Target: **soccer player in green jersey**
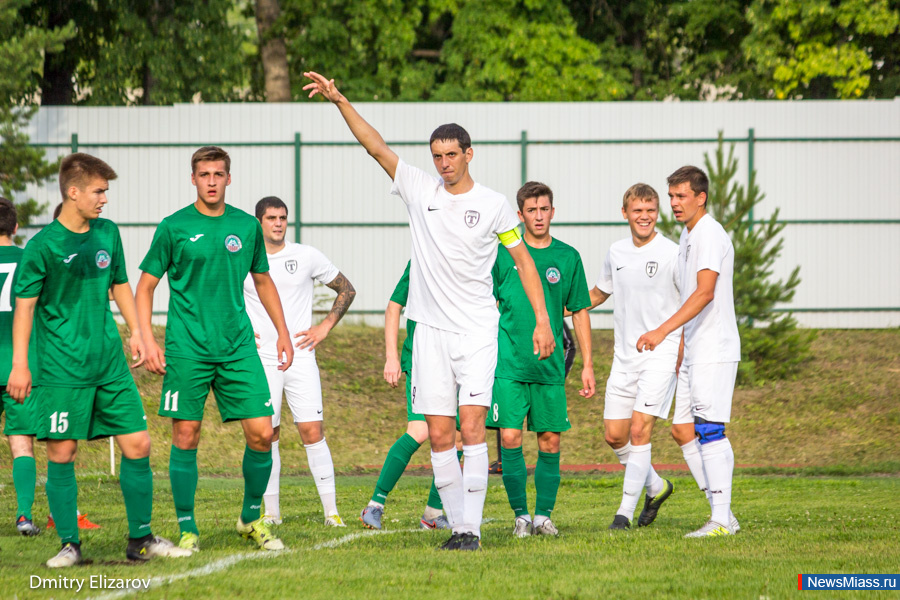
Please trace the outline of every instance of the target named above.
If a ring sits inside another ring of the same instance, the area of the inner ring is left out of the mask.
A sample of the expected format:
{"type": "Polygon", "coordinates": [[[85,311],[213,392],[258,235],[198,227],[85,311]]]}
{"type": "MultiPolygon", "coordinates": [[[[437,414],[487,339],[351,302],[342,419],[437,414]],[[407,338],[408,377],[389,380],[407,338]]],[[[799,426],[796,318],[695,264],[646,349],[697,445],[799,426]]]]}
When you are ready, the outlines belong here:
{"type": "Polygon", "coordinates": [[[78,152],[62,159],[58,180],[64,201],[60,216],[35,235],[25,248],[16,281],[16,308],[13,327],[13,361],[6,391],[20,403],[33,391],[37,414],[37,438],[47,442],[48,469],[46,493],[62,545],[60,552],[46,563],[48,567],[69,567],[82,561],[77,520],[77,488],[74,467],[78,441],[114,436],[122,452],[120,483],[125,503],[129,532],[126,557],[133,560],[146,560],[153,556],[180,557],[190,554],[150,531],[153,485],[149,459],[150,441],[141,398],[122,353],[122,342],[107,299],[110,291],[131,333],[129,344],[134,366],[144,363],[145,350],[136,316],[134,299],[127,278],[120,234],[115,224],[99,217],[107,200],[108,182],[116,178],[116,173],[104,160],[78,152]],[[29,363],[30,338],[34,327],[39,366],[29,363]]]}
{"type": "Polygon", "coordinates": [[[191,158],[191,180],[197,191],[197,201],[165,218],[157,229],[149,251],[139,267],[143,271],[136,291],[137,307],[147,349],[147,369],[164,376],[159,414],[173,419],[173,438],[170,459],[170,480],[181,536],[178,546],[194,551],[199,550],[199,533],[194,514],[195,495],[198,478],[197,455],[205,402],[212,388],[223,422],[241,420],[246,442],[242,468],[245,482],[243,508],[237,522],[237,531],[267,551],[285,548],[261,517],[260,509],[272,468],[273,410],[263,366],[257,352],[253,329],[244,304],[243,281],[250,272],[261,301],[279,334],[276,345],[281,370],[287,370],[294,357],[277,289],[270,276],[262,231],[258,219],[225,203],[225,191],[231,180],[229,155],[221,148],[209,146],[198,149],[191,158]],[[153,293],[164,274],[168,274],[170,294],[166,331],[165,353],[154,340],[151,329],[153,293]]]}
{"type": "Polygon", "coordinates": [[[556,349],[547,361],[539,361],[532,351],[531,333],[535,325],[535,318],[509,253],[501,247],[492,271],[495,295],[500,311],[499,352],[493,392],[493,402],[487,417],[487,427],[500,427],[501,437],[502,477],[510,504],[515,514],[514,536],[521,537],[529,535],[557,535],[558,531],[550,518],[555,505],[560,479],[560,433],[570,429],[566,403],[563,331],[564,311],[572,312],[575,334],[584,360],[581,396],[589,399],[595,392],[589,315],[590,299],[580,255],[575,249],[550,235],[550,224],[554,214],[552,189],[540,182],[527,182],[517,193],[518,215],[525,227],[524,241],[541,277],[547,309],[556,341],[556,349]],[[527,416],[529,430],[536,432],[539,451],[535,470],[536,502],[534,524],[529,513],[526,492],[527,471],[522,449],[523,423],[527,416]]]}

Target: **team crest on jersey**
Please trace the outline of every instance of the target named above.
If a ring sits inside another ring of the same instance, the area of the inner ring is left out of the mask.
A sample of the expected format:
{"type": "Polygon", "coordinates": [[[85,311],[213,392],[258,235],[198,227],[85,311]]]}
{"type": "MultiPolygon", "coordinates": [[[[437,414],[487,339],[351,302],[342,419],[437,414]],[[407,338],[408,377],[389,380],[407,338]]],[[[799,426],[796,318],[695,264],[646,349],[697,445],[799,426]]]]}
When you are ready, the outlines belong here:
{"type": "Polygon", "coordinates": [[[99,250],[95,257],[95,261],[98,268],[103,269],[107,268],[110,264],[111,260],[110,256],[108,252],[104,250],[99,250]]]}
{"type": "Polygon", "coordinates": [[[465,214],[465,221],[466,225],[470,228],[474,227],[480,220],[480,212],[472,210],[467,210],[465,214]]]}
{"type": "Polygon", "coordinates": [[[555,284],[559,282],[561,278],[560,271],[554,267],[549,267],[545,273],[547,281],[551,284],[555,284]]]}
{"type": "Polygon", "coordinates": [[[645,269],[647,276],[652,278],[658,271],[658,262],[654,261],[650,261],[646,263],[645,269]]]}
{"type": "Polygon", "coordinates": [[[293,274],[297,271],[298,265],[298,261],[293,259],[286,261],[285,266],[288,273],[293,274]]]}
{"type": "Polygon", "coordinates": [[[229,235],[225,238],[225,245],[228,251],[234,253],[239,251],[242,247],[242,243],[239,237],[233,234],[229,235]]]}

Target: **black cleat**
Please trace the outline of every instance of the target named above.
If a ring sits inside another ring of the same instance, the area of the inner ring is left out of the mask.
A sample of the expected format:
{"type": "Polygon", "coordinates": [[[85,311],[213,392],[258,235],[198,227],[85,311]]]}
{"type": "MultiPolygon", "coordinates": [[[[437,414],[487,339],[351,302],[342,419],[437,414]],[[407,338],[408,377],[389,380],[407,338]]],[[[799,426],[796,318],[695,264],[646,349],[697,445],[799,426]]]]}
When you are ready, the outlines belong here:
{"type": "Polygon", "coordinates": [[[631,524],[627,517],[623,515],[616,514],[612,523],[608,529],[611,530],[623,530],[630,529],[631,524]]]}
{"type": "Polygon", "coordinates": [[[637,523],[639,527],[649,526],[656,519],[658,511],[662,504],[670,497],[673,492],[674,488],[673,484],[668,480],[664,480],[666,485],[665,489],[655,497],[645,496],[645,504],[637,523]]]}
{"type": "Polygon", "coordinates": [[[481,551],[481,546],[480,537],[471,533],[464,533],[456,550],[457,549],[463,551],[481,551]]]}
{"type": "Polygon", "coordinates": [[[490,464],[488,472],[490,474],[498,474],[502,475],[502,463],[499,459],[490,464]]]}
{"type": "Polygon", "coordinates": [[[444,550],[458,550],[460,546],[462,539],[466,534],[460,533],[453,533],[447,542],[440,546],[439,549],[444,550]]]}

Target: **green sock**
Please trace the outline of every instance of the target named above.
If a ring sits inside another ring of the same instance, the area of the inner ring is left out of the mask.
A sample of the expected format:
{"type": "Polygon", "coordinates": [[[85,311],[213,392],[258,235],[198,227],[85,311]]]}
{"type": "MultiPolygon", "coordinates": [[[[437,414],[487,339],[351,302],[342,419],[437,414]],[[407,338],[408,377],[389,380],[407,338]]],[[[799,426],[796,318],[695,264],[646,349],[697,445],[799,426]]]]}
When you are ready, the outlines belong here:
{"type": "Polygon", "coordinates": [[[75,476],[74,463],[57,463],[50,461],[48,465],[48,474],[45,488],[50,511],[53,515],[58,536],[63,544],[70,542],[80,543],[79,533],[77,521],[77,500],[78,490],[75,476]]]}
{"type": "Polygon", "coordinates": [[[372,500],[385,505],[387,496],[393,489],[408,465],[413,455],[421,446],[413,437],[406,433],[393,444],[388,453],[385,460],[373,493],[372,500]]]}
{"type": "Polygon", "coordinates": [[[121,461],[120,472],[120,486],[123,494],[129,529],[129,538],[136,539],[152,534],[150,526],[152,510],[153,480],[149,457],[134,459],[123,457],[121,461]]]}
{"type": "Polygon", "coordinates": [[[194,513],[195,496],[198,479],[197,450],[183,450],[172,445],[169,466],[170,480],[177,519],[181,533],[189,532],[199,535],[199,531],[196,524],[194,513]]]}
{"type": "Polygon", "coordinates": [[[260,518],[260,510],[263,496],[267,487],[271,472],[273,462],[271,449],[267,451],[256,451],[246,446],[242,466],[245,486],[241,520],[247,524],[260,518]]]}
{"type": "Polygon", "coordinates": [[[510,505],[514,512],[516,517],[529,515],[526,491],[527,469],[521,445],[516,448],[501,448],[502,470],[502,477],[510,505]]]}
{"type": "Polygon", "coordinates": [[[13,464],[13,481],[18,504],[16,517],[23,516],[32,521],[33,516],[31,511],[35,497],[36,475],[36,463],[34,458],[29,456],[22,456],[14,459],[13,464]]]}
{"type": "Polygon", "coordinates": [[[550,516],[554,508],[560,483],[560,453],[539,452],[535,472],[536,502],[535,515],[550,516]]]}
{"type": "Polygon", "coordinates": [[[427,507],[433,508],[437,510],[443,510],[443,505],[441,499],[434,482],[434,478],[433,477],[431,487],[427,503],[427,507]]]}

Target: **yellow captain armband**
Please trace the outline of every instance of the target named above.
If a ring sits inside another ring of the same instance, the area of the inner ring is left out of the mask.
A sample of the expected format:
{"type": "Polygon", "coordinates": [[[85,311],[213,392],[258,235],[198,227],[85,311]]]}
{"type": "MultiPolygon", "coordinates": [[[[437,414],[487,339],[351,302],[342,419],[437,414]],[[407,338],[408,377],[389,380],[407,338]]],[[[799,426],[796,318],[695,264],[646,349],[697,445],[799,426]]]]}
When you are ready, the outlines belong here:
{"type": "Polygon", "coordinates": [[[498,234],[499,239],[504,246],[508,248],[514,247],[522,240],[520,231],[518,227],[513,229],[503,233],[498,234]]]}

